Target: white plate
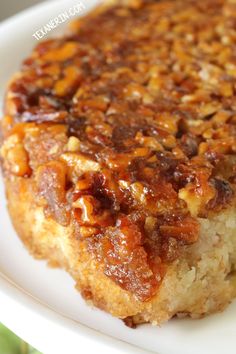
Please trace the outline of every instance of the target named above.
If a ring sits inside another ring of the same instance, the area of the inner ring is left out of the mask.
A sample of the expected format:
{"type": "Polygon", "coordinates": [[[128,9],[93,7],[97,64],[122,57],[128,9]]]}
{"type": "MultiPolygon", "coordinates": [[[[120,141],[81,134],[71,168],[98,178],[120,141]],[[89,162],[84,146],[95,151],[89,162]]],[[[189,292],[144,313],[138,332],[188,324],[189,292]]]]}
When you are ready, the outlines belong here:
{"type": "MultiPolygon", "coordinates": [[[[147,325],[141,326],[135,330],[125,327],[122,322],[101,311],[88,307],[74,289],[73,281],[63,270],[48,269],[45,263],[32,259],[22,245],[12,227],[6,209],[2,180],[0,183],[0,320],[19,335],[43,352],[48,354],[101,353],[148,353],[153,352],[161,354],[210,354],[235,353],[236,336],[236,301],[222,313],[199,320],[180,320],[174,319],[160,328],[147,325]]],[[[49,20],[79,1],[64,1],[46,2],[9,19],[0,25],[0,94],[3,94],[7,79],[17,70],[22,59],[27,56],[31,48],[38,42],[31,36],[35,31],[46,24],[49,20]]],[[[87,8],[95,4],[96,0],[83,0],[87,8]]]]}

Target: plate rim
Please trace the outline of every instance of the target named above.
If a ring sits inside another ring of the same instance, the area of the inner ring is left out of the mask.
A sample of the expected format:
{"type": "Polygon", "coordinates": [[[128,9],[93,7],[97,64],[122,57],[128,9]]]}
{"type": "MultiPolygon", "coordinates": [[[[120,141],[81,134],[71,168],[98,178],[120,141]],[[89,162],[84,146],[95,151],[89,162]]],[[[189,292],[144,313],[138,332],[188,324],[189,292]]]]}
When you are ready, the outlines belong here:
{"type": "MultiPolygon", "coordinates": [[[[113,349],[113,353],[144,354],[155,353],[151,351],[144,350],[137,346],[111,336],[105,334],[99,331],[72,319],[54,310],[36,298],[16,284],[1,272],[0,273],[0,287],[1,305],[0,318],[3,323],[21,337],[40,350],[44,349],[44,354],[45,352],[44,346],[37,343],[26,335],[26,332],[29,326],[22,323],[22,328],[18,328],[18,321],[15,326],[9,318],[7,313],[9,308],[23,312],[25,316],[24,321],[33,321],[33,323],[40,322],[40,329],[44,324],[46,329],[49,324],[62,331],[66,330],[70,337],[79,342],[83,346],[83,350],[87,347],[86,353],[91,353],[91,343],[96,346],[100,345],[98,349],[103,350],[103,354],[110,353],[113,349]]],[[[64,353],[65,348],[62,348],[62,353],[64,353]]],[[[61,344],[63,345],[64,339],[61,344]]],[[[70,351],[71,354],[74,353],[70,351]]]]}

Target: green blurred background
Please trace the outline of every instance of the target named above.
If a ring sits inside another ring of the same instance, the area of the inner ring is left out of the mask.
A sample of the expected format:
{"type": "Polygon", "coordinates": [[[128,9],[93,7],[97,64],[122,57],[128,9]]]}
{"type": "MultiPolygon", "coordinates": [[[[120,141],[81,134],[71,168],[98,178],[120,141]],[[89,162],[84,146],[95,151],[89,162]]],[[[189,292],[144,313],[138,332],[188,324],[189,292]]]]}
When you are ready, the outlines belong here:
{"type": "Polygon", "coordinates": [[[0,323],[0,354],[43,354],[38,351],[22,340],[18,337],[12,332],[0,323]]]}

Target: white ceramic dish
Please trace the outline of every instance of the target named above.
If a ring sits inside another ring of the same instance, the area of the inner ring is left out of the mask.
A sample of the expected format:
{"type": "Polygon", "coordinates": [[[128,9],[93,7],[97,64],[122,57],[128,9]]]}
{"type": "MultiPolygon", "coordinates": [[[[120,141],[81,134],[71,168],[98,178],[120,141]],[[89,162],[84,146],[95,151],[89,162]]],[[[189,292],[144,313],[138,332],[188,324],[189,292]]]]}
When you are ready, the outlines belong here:
{"type": "MultiPolygon", "coordinates": [[[[98,310],[88,307],[74,289],[72,280],[63,270],[49,269],[44,262],[36,261],[30,257],[17,237],[12,227],[7,213],[2,181],[0,179],[0,321],[6,325],[45,354],[105,353],[149,353],[153,352],[161,354],[210,354],[235,353],[236,337],[236,301],[222,313],[199,320],[178,320],[174,319],[160,328],[147,325],[141,326],[135,330],[125,327],[122,322],[98,310]]],[[[2,97],[7,80],[18,68],[21,61],[38,41],[31,36],[36,30],[60,13],[78,2],[74,1],[63,0],[52,2],[46,2],[9,19],[0,25],[0,93],[2,97]]],[[[87,9],[96,4],[96,0],[84,0],[87,9]]]]}

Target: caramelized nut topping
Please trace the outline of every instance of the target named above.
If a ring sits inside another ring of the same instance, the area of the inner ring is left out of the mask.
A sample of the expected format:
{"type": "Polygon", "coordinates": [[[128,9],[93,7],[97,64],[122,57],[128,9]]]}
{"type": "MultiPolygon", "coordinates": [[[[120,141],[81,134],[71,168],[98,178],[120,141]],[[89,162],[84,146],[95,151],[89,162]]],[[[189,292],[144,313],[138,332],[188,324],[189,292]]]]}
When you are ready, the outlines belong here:
{"type": "Polygon", "coordinates": [[[47,204],[45,211],[49,216],[53,216],[57,222],[65,226],[69,224],[69,207],[66,200],[66,169],[64,164],[60,162],[55,161],[51,161],[44,165],[39,167],[37,171],[37,179],[38,187],[40,195],[46,200],[47,204]]]}
{"type": "Polygon", "coordinates": [[[236,167],[236,111],[235,6],[231,0],[159,0],[123,0],[94,12],[75,22],[66,37],[47,40],[39,44],[29,58],[25,60],[21,71],[10,83],[6,97],[5,116],[2,126],[4,140],[1,152],[5,172],[36,181],[38,187],[39,203],[43,203],[46,215],[53,218],[62,225],[75,224],[78,235],[85,242],[91,255],[99,261],[106,276],[142,301],[147,301],[156,293],[165,273],[166,264],[180,258],[184,249],[198,240],[199,232],[198,218],[208,216],[230,206],[235,199],[236,167]]]}
{"type": "Polygon", "coordinates": [[[1,155],[4,160],[4,166],[8,171],[17,176],[29,176],[31,172],[31,169],[30,169],[28,156],[23,144],[22,139],[16,134],[11,134],[5,141],[1,149],[1,155]]]}

